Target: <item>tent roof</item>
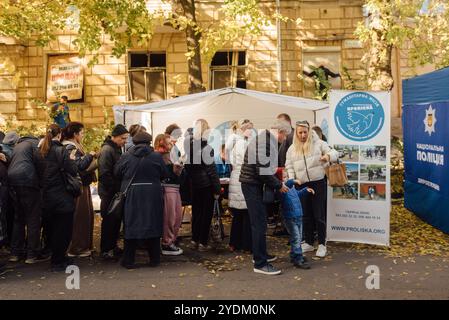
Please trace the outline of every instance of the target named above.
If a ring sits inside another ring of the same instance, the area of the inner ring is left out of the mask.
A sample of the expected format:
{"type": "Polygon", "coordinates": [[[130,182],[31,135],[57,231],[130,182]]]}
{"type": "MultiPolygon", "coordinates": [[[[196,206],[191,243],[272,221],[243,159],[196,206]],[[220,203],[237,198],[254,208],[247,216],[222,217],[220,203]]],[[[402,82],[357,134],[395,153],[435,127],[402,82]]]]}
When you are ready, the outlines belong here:
{"type": "Polygon", "coordinates": [[[403,105],[419,104],[443,101],[449,101],[449,67],[411,78],[403,80],[403,105]]]}
{"type": "Polygon", "coordinates": [[[328,103],[316,100],[283,95],[236,88],[231,88],[227,88],[219,89],[193,94],[183,96],[167,100],[145,104],[132,106],[128,105],[114,106],[114,110],[150,111],[155,112],[162,111],[166,111],[189,106],[208,99],[212,99],[219,96],[227,94],[241,94],[264,101],[268,101],[276,104],[294,107],[301,109],[314,111],[322,109],[328,108],[328,103]]]}

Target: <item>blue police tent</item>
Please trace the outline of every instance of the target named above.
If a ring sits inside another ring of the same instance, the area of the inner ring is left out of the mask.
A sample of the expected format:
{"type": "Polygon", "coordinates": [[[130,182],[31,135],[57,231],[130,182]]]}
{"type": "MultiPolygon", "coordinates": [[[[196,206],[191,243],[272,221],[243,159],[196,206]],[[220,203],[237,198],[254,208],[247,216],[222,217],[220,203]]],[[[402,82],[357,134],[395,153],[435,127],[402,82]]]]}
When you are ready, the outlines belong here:
{"type": "Polygon", "coordinates": [[[404,197],[405,207],[430,224],[449,234],[449,159],[448,155],[449,149],[449,67],[439,70],[403,81],[403,113],[402,117],[403,125],[405,174],[404,197]]]}

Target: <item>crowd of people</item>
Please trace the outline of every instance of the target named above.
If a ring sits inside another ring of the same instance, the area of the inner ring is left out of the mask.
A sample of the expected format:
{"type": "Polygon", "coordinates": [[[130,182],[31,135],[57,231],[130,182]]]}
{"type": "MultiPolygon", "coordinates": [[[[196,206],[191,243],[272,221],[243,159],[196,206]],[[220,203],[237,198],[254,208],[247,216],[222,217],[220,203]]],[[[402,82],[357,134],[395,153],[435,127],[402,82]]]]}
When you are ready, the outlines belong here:
{"type": "Polygon", "coordinates": [[[70,121],[61,114],[64,119],[49,126],[43,137],[19,136],[14,132],[6,132],[0,145],[0,244],[10,249],[9,262],[31,264],[51,260],[52,271],[63,271],[76,259],[93,255],[94,212],[90,188],[91,184],[98,182],[101,222],[100,257],[107,261],[120,261],[121,266],[128,269],[136,268],[135,256],[137,248],[148,251],[150,267],[159,266],[161,255],[182,255],[179,233],[183,218],[183,207],[191,205],[192,211],[190,249],[202,252],[212,249],[209,242],[211,222],[216,203],[226,197],[232,217],[229,245],[231,251],[252,252],[255,272],[272,275],[282,273],[271,264],[276,258],[267,252],[267,217],[281,211],[282,224],[290,236],[291,261],[297,268],[310,269],[310,263],[304,256],[305,252],[315,251],[316,236],[318,241],[317,257],[326,256],[326,209],[327,185],[324,168],[326,164],[337,160],[339,153],[329,147],[319,128],[312,128],[307,121],[298,121],[293,128],[290,116],[281,113],[269,128],[256,131],[252,122],[248,118],[233,122],[232,131],[217,153],[208,141],[210,127],[206,120],[198,119],[192,128],[186,128],[185,132],[176,124],[169,125],[164,132],[153,138],[142,125],[136,124],[128,128],[118,123],[104,142],[99,152],[88,152],[83,148],[84,127],[82,123],[70,121]],[[113,214],[111,208],[120,193],[125,195],[122,215],[113,214]],[[124,245],[121,249],[118,242],[123,229],[124,245]],[[181,149],[178,142],[182,136],[184,141],[181,149]],[[81,189],[74,188],[77,182],[81,185],[81,189]]]}

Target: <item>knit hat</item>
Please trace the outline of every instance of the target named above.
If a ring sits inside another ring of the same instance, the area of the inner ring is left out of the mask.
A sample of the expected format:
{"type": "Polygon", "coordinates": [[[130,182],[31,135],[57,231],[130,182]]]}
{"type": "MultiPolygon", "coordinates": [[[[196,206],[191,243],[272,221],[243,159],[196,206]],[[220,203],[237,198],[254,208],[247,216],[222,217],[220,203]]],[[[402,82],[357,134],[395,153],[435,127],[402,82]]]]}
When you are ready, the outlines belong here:
{"type": "Polygon", "coordinates": [[[7,133],[6,134],[3,140],[3,144],[8,145],[15,145],[19,139],[20,138],[18,134],[15,131],[11,131],[7,133]]]}
{"type": "Polygon", "coordinates": [[[135,145],[142,144],[151,144],[152,140],[152,135],[146,132],[139,132],[139,133],[135,135],[132,139],[132,141],[135,145]]]}
{"type": "Polygon", "coordinates": [[[121,125],[123,124],[118,124],[113,128],[111,136],[112,135],[114,137],[129,133],[125,126],[121,125]]]}

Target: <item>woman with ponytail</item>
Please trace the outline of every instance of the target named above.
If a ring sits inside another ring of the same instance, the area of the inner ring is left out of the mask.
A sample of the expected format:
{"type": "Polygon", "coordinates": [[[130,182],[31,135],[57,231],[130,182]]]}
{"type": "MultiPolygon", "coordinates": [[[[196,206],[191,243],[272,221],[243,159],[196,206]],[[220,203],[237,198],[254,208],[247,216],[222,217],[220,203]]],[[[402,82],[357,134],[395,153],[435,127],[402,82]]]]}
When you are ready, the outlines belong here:
{"type": "Polygon", "coordinates": [[[66,267],[74,262],[65,256],[72,237],[73,222],[76,200],[74,196],[67,191],[63,174],[77,175],[78,171],[75,159],[75,152],[70,153],[60,142],[62,131],[58,125],[53,124],[48,127],[45,136],[41,143],[39,150],[44,169],[42,174],[43,200],[43,209],[50,222],[49,231],[50,243],[52,252],[51,263],[53,271],[65,271],[66,267]]]}

